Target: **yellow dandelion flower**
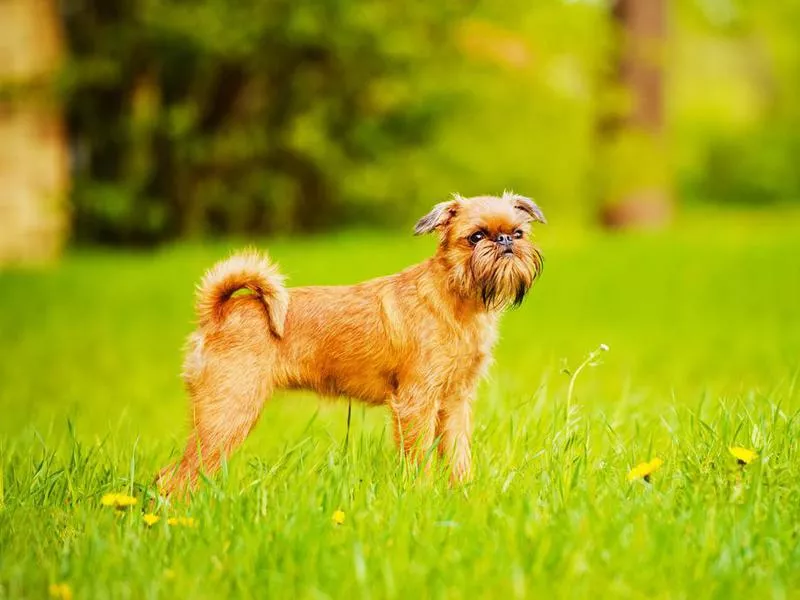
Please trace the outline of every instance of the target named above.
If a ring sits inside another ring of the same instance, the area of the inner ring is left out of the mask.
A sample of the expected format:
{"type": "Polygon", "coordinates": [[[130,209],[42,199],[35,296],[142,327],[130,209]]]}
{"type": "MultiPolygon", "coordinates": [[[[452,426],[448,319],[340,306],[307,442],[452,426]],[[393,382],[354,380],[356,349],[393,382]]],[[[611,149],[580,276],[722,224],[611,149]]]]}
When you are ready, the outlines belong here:
{"type": "Polygon", "coordinates": [[[48,589],[50,597],[60,600],[72,600],[73,596],[71,588],[68,583],[54,583],[50,584],[48,589]]]}
{"type": "Polygon", "coordinates": [[[120,493],[109,493],[102,496],[101,501],[101,505],[106,506],[113,507],[119,510],[128,508],[136,504],[137,500],[135,497],[120,493]]]}
{"type": "Polygon", "coordinates": [[[106,506],[116,506],[116,499],[118,495],[114,493],[110,493],[102,496],[101,501],[101,505],[106,506]]]}
{"type": "Polygon", "coordinates": [[[345,513],[341,510],[337,510],[333,513],[332,518],[333,522],[337,525],[342,525],[345,521],[345,513]]]}
{"type": "Polygon", "coordinates": [[[663,460],[657,457],[647,462],[640,463],[629,472],[627,476],[628,481],[633,481],[639,479],[643,479],[649,483],[651,474],[658,470],[663,464],[663,460]]]}
{"type": "Polygon", "coordinates": [[[122,494],[120,494],[117,499],[117,507],[125,508],[136,505],[138,501],[135,497],[129,496],[122,494]]]}
{"type": "Polygon", "coordinates": [[[746,448],[740,447],[732,447],[728,449],[732,455],[737,459],[738,464],[743,465],[749,464],[758,458],[758,454],[754,451],[746,448]]]}
{"type": "Polygon", "coordinates": [[[175,526],[196,527],[196,522],[194,518],[188,517],[171,517],[166,520],[169,526],[175,526]]]}
{"type": "Polygon", "coordinates": [[[143,520],[148,527],[150,527],[156,523],[160,521],[160,516],[150,513],[146,513],[148,514],[143,515],[143,520]]]}

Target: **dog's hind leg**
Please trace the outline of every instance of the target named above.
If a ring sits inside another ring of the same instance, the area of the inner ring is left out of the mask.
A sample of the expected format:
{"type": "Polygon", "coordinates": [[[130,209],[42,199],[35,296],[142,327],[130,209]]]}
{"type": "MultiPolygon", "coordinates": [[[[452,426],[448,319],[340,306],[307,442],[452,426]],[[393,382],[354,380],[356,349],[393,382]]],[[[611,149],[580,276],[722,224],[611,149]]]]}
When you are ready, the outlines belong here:
{"type": "Polygon", "coordinates": [[[159,476],[159,484],[164,494],[194,488],[200,471],[209,475],[218,469],[223,459],[231,454],[245,439],[258,419],[263,404],[273,387],[271,368],[274,349],[261,307],[252,304],[242,308],[227,319],[224,327],[212,332],[197,332],[190,339],[184,369],[184,378],[191,402],[191,431],[182,457],[178,464],[164,469],[159,476]]]}

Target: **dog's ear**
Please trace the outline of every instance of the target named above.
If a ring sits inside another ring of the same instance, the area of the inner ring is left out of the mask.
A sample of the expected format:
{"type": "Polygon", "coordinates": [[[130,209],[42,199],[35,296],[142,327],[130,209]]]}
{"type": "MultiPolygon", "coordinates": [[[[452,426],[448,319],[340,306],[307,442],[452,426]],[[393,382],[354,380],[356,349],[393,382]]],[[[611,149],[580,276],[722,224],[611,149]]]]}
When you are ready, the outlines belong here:
{"type": "Polygon", "coordinates": [[[435,205],[431,211],[420,219],[416,224],[414,230],[414,235],[422,235],[444,227],[452,218],[456,214],[458,206],[458,199],[454,198],[453,200],[442,202],[435,205]]]}
{"type": "Polygon", "coordinates": [[[515,208],[528,214],[531,220],[544,224],[548,223],[542,211],[536,203],[530,198],[507,192],[503,195],[512,201],[515,208]]]}

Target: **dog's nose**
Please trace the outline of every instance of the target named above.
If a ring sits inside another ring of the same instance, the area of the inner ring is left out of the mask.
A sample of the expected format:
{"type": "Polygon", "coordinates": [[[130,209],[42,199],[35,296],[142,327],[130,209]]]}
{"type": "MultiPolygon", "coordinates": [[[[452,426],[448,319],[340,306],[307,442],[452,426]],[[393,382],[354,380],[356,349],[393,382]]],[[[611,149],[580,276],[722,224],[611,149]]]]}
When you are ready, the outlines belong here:
{"type": "Polygon", "coordinates": [[[496,243],[502,247],[505,253],[509,253],[512,252],[513,240],[514,242],[512,235],[503,234],[499,234],[496,239],[496,243]]]}

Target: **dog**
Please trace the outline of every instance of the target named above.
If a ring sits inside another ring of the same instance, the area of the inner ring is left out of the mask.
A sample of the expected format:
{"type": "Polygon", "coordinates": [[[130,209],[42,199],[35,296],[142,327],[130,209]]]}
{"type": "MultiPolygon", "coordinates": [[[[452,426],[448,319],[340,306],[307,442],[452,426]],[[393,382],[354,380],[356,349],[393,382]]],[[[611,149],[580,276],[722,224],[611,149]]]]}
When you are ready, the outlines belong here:
{"type": "Polygon", "coordinates": [[[191,429],[182,459],[159,473],[158,482],[164,494],[195,488],[200,471],[209,474],[246,438],[259,417],[264,401],[277,389],[306,389],[331,397],[347,396],[374,405],[387,405],[392,412],[396,442],[412,464],[430,464],[425,460],[435,445],[448,466],[453,485],[469,480],[471,473],[472,404],[478,383],[488,367],[497,336],[498,319],[504,308],[520,304],[543,269],[542,254],[532,240],[532,224],[547,222],[534,200],[506,191],[502,196],[454,197],[433,207],[415,226],[415,235],[438,232],[439,242],[434,256],[399,273],[348,286],[285,287],[282,275],[265,254],[248,249],[212,266],[198,286],[196,305],[198,327],[189,337],[182,374],[191,403],[191,429]]]}

